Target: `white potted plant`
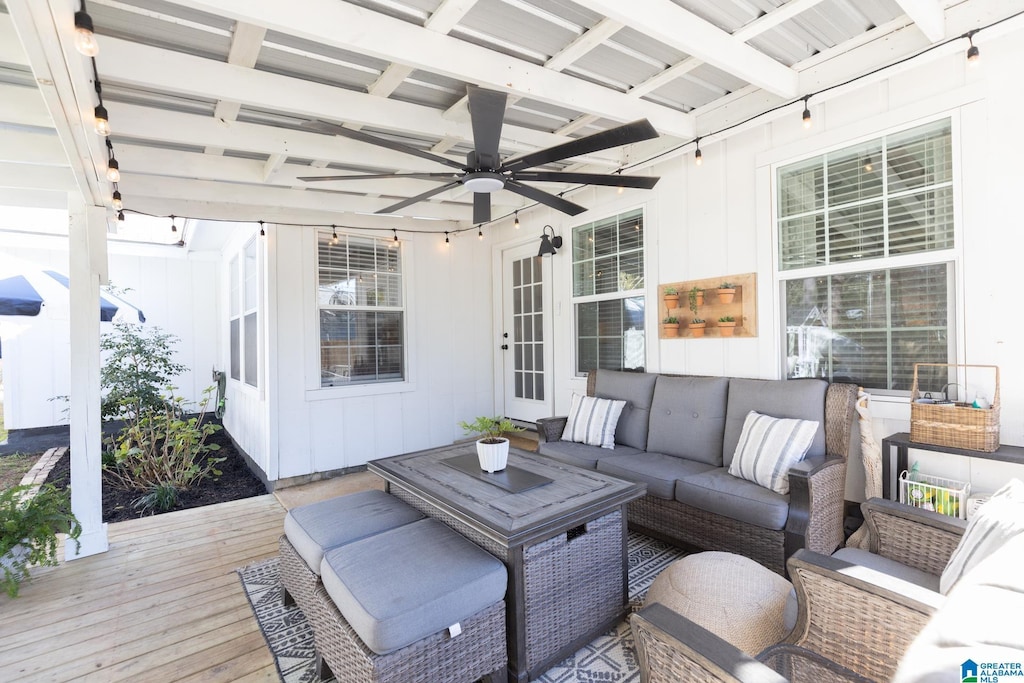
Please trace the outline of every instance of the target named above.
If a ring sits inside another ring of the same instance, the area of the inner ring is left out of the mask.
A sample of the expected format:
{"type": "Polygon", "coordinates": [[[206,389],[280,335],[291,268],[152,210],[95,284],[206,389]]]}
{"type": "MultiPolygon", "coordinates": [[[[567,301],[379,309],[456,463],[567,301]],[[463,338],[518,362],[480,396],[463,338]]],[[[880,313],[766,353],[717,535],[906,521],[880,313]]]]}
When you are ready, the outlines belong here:
{"type": "Polygon", "coordinates": [[[481,468],[484,472],[492,473],[504,470],[507,464],[509,445],[509,440],[503,435],[523,431],[523,428],[516,426],[511,420],[497,416],[493,417],[481,416],[470,422],[460,421],[459,426],[469,435],[481,435],[476,442],[477,452],[481,468]]]}

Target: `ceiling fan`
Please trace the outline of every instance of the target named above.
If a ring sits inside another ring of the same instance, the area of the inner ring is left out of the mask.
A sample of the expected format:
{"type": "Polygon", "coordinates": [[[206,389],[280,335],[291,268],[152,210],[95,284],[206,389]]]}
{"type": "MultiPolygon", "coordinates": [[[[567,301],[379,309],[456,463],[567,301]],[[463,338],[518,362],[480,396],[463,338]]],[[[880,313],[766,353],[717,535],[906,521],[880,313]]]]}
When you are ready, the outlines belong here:
{"type": "Polygon", "coordinates": [[[468,103],[474,141],[474,150],[468,153],[466,164],[398,142],[319,120],[303,124],[305,128],[328,134],[335,134],[430,160],[458,170],[434,173],[396,173],[299,177],[306,182],[395,178],[425,179],[443,183],[437,187],[379,210],[377,214],[390,213],[434,196],[461,184],[474,193],[473,222],[477,224],[489,222],[491,218],[490,193],[504,189],[570,215],[580,214],[585,208],[561,197],[528,185],[523,182],[559,182],[650,189],[658,182],[659,177],[650,177],[534,170],[529,169],[564,159],[658,137],[658,133],[646,118],[551,147],[501,160],[498,150],[507,98],[505,93],[483,89],[471,85],[467,87],[468,103]]]}

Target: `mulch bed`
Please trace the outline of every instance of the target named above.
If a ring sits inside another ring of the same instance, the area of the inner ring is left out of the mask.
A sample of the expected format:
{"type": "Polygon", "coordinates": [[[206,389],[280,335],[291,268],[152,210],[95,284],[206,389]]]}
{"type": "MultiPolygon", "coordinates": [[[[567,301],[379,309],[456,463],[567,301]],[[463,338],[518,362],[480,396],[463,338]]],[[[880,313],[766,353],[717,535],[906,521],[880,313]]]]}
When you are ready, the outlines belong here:
{"type": "MultiPolygon", "coordinates": [[[[172,511],[197,507],[261,495],[268,493],[262,482],[249,469],[242,455],[238,453],[226,431],[222,429],[208,437],[208,442],[220,445],[220,449],[212,454],[226,459],[217,466],[222,473],[218,478],[207,478],[190,488],[179,492],[179,501],[172,511]]],[[[133,519],[143,516],[134,506],[134,501],[143,495],[144,491],[122,489],[112,485],[104,473],[102,490],[104,522],[115,522],[133,519]]],[[[46,481],[64,489],[70,484],[70,450],[54,467],[46,481]]]]}

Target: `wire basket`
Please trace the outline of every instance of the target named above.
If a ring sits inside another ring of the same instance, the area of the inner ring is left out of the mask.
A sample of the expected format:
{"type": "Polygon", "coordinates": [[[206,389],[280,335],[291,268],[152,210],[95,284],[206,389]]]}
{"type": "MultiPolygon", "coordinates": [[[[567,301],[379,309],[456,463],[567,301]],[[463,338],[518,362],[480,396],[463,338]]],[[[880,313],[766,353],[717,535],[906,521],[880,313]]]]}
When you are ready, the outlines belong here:
{"type": "Polygon", "coordinates": [[[999,448],[999,416],[1000,396],[999,371],[997,366],[983,365],[966,365],[915,363],[911,396],[911,422],[910,441],[984,452],[993,452],[999,448]],[[995,387],[993,399],[989,408],[974,408],[970,403],[962,402],[927,403],[921,400],[918,382],[918,367],[939,367],[959,369],[977,368],[992,369],[995,374],[995,387]]]}
{"type": "Polygon", "coordinates": [[[899,476],[899,499],[901,503],[962,519],[967,519],[967,502],[970,492],[970,483],[929,475],[904,471],[899,476]]]}

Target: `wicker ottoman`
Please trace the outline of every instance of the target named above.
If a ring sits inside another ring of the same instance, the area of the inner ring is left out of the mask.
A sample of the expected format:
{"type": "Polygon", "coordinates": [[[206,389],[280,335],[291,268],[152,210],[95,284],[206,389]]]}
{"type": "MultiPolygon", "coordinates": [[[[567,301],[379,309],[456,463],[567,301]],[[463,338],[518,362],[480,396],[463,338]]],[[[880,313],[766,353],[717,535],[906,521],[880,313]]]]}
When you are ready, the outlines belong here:
{"type": "Polygon", "coordinates": [[[792,587],[787,580],[747,557],[725,552],[701,552],[678,560],[665,569],[655,580],[645,598],[645,605],[659,603],[705,628],[752,656],[781,641],[795,625],[795,609],[786,614],[792,587]]]}
{"type": "Polygon", "coordinates": [[[321,581],[314,590],[315,604],[308,616],[314,631],[321,676],[334,672],[339,681],[355,683],[467,683],[481,679],[505,683],[507,676],[504,598],[507,586],[507,569],[498,560],[437,520],[424,519],[326,552],[321,567],[321,581]]]}

